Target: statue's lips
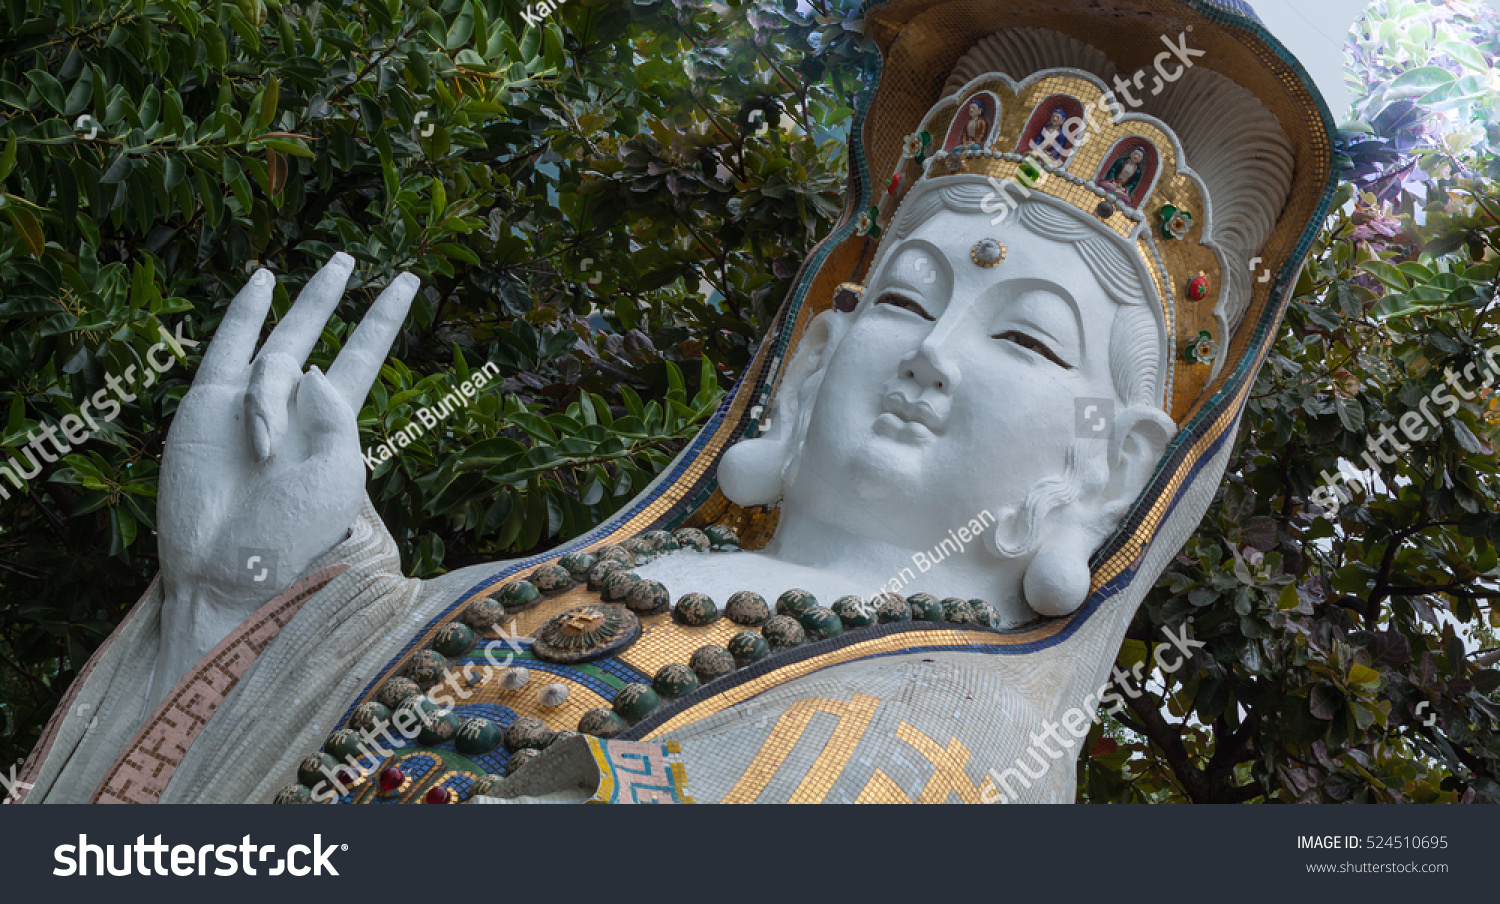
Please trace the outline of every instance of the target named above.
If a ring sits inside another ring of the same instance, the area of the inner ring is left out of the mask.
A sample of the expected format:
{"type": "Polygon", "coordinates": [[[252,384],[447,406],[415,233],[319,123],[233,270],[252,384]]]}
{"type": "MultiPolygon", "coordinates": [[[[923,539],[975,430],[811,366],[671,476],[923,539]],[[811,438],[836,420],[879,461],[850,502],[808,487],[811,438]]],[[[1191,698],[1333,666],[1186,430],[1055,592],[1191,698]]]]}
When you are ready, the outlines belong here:
{"type": "Polygon", "coordinates": [[[873,422],[872,431],[877,435],[912,444],[925,445],[935,440],[942,427],[940,420],[930,406],[921,402],[911,404],[897,394],[890,394],[881,404],[884,410],[873,422]]]}
{"type": "Polygon", "coordinates": [[[902,393],[892,391],[883,396],[881,406],[883,411],[906,423],[925,427],[928,433],[940,433],[944,425],[944,420],[929,402],[920,399],[915,401],[908,400],[902,393]]]}

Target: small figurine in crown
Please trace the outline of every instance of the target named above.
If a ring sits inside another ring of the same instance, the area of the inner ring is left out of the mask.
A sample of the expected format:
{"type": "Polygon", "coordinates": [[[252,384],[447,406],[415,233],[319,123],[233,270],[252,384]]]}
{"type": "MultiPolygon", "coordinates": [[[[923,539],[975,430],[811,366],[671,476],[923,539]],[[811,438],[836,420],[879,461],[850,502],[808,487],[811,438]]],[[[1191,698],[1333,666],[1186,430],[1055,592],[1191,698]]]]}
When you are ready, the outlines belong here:
{"type": "Polygon", "coordinates": [[[1059,107],[1053,110],[1038,136],[1033,141],[1031,146],[1034,151],[1046,153],[1054,159],[1060,161],[1066,159],[1072,152],[1072,146],[1063,129],[1068,115],[1063,108],[1059,107]]]}
{"type": "Polygon", "coordinates": [[[1101,185],[1106,188],[1127,196],[1133,198],[1135,192],[1141,183],[1144,171],[1145,148],[1136,144],[1128,153],[1117,158],[1109,168],[1101,185]]]}

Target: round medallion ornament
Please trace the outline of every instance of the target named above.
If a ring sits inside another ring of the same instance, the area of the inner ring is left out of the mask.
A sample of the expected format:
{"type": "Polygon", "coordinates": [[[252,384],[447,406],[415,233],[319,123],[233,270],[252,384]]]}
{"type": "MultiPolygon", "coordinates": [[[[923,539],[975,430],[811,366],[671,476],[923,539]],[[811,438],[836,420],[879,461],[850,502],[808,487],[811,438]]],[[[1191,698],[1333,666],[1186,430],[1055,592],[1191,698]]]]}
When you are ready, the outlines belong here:
{"type": "Polygon", "coordinates": [[[982,268],[991,268],[1003,261],[1006,253],[1005,245],[996,239],[987,237],[979,240],[971,248],[970,255],[972,262],[982,268]]]}
{"type": "Polygon", "coordinates": [[[680,549],[688,549],[705,552],[711,550],[712,542],[704,532],[695,528],[681,528],[672,533],[680,549]]]}
{"type": "Polygon", "coordinates": [[[411,678],[397,677],[389,680],[383,685],[377,696],[378,702],[392,710],[396,709],[406,700],[411,697],[420,695],[422,691],[411,678]]]}
{"type": "Polygon", "coordinates": [[[540,592],[552,592],[564,590],[571,586],[573,580],[571,572],[559,564],[546,564],[535,569],[530,576],[530,581],[540,592]]]}
{"type": "Polygon", "coordinates": [[[739,591],[730,596],[724,613],[732,622],[748,627],[760,627],[772,614],[766,601],[759,594],[749,591],[739,591]]]}
{"type": "MultiPolygon", "coordinates": [[[[464,655],[474,646],[475,638],[473,629],[460,622],[454,621],[441,626],[434,638],[433,649],[444,656],[455,657],[464,655]]],[[[446,662],[441,669],[446,670],[446,662]]]]}
{"type": "Polygon", "coordinates": [[[442,679],[447,669],[447,660],[442,654],[435,650],[421,650],[414,653],[407,667],[407,675],[421,687],[427,687],[442,679]]]}
{"type": "Polygon", "coordinates": [[[378,702],[371,701],[357,705],[351,716],[349,723],[350,727],[358,731],[377,731],[380,727],[388,722],[392,714],[392,710],[378,702]]]}
{"type": "Polygon", "coordinates": [[[733,655],[723,647],[715,645],[706,645],[693,652],[688,664],[701,684],[707,684],[734,671],[736,665],[733,655]]]}
{"type": "Polygon", "coordinates": [[[456,751],[467,756],[486,754],[502,744],[503,730],[488,718],[476,717],[464,721],[454,738],[456,751]]]}
{"type": "Polygon", "coordinates": [[[499,601],[489,597],[472,600],[466,607],[461,617],[462,621],[477,631],[485,630],[502,620],[504,613],[504,607],[499,601]]]}
{"type": "Polygon", "coordinates": [[[629,590],[625,599],[627,607],[638,614],[648,615],[668,611],[671,607],[671,599],[668,589],[659,581],[638,580],[629,590]]]}
{"type": "Polygon", "coordinates": [[[641,629],[639,619],[631,612],[619,605],[598,605],[575,608],[550,619],[537,630],[531,652],[544,661],[558,663],[573,663],[597,659],[623,649],[638,637],[641,629]]]}
{"type": "Polygon", "coordinates": [[[523,749],[544,749],[552,742],[553,733],[541,720],[534,717],[524,716],[517,719],[506,729],[503,740],[506,750],[513,752],[523,749]]]}
{"type": "Polygon", "coordinates": [[[946,598],[941,601],[943,612],[943,621],[962,625],[969,624],[973,621],[971,608],[967,600],[956,598],[946,598]]]}
{"type": "Polygon", "coordinates": [[[297,776],[299,783],[310,788],[315,787],[321,782],[327,783],[328,776],[336,775],[338,761],[326,753],[316,753],[307,758],[299,765],[297,776]]]}
{"type": "Polygon", "coordinates": [[[744,667],[766,658],[770,653],[770,647],[766,640],[761,634],[751,631],[742,631],[731,638],[727,645],[727,649],[731,654],[738,666],[744,667]]]}
{"type": "Polygon", "coordinates": [[[797,589],[792,589],[784,592],[778,597],[776,605],[776,614],[797,618],[818,604],[813,594],[805,590],[797,589]]]}
{"type": "Polygon", "coordinates": [[[585,552],[574,552],[563,556],[557,563],[568,571],[576,580],[583,580],[598,560],[593,554],[585,552]]]}
{"type": "Polygon", "coordinates": [[[881,624],[906,622],[912,619],[911,608],[905,600],[897,594],[891,593],[883,593],[876,596],[872,601],[875,605],[876,620],[881,624]]]}
{"type": "Polygon", "coordinates": [[[652,688],[662,698],[674,698],[684,696],[698,689],[699,682],[695,673],[689,666],[679,663],[668,663],[660,668],[653,679],[652,688]]]}
{"type": "Polygon", "coordinates": [[[796,647],[807,641],[806,633],[802,626],[795,618],[785,615],[775,615],[762,626],[761,633],[772,651],[781,651],[796,647]]]}
{"type": "Polygon", "coordinates": [[[632,683],[624,686],[617,693],[613,702],[613,711],[632,725],[650,715],[660,704],[660,698],[656,691],[649,685],[641,683],[632,683]]]}
{"type": "Polygon", "coordinates": [[[702,593],[688,593],[679,598],[673,613],[677,621],[688,626],[702,626],[710,624],[719,619],[720,613],[712,598],[702,593]]]}
{"type": "Polygon", "coordinates": [[[578,727],[579,733],[606,739],[613,738],[628,727],[624,720],[616,713],[608,709],[597,708],[588,711],[581,717],[578,727]]]}
{"type": "Polygon", "coordinates": [[[933,595],[924,593],[917,593],[907,597],[906,601],[910,607],[912,620],[916,620],[937,622],[943,620],[943,609],[941,601],[933,595]]]}
{"type": "Polygon", "coordinates": [[[525,748],[514,753],[507,759],[506,772],[507,777],[514,774],[534,760],[540,755],[540,750],[525,748]]]}
{"type": "Polygon", "coordinates": [[[630,571],[620,570],[612,573],[606,577],[602,585],[602,594],[606,600],[613,602],[625,600],[635,585],[641,582],[641,578],[630,571]]]}
{"type": "Polygon", "coordinates": [[[540,592],[534,584],[525,580],[518,580],[506,584],[500,593],[500,601],[506,610],[515,610],[526,606],[537,600],[540,596],[540,592]]]}
{"type": "Polygon", "coordinates": [[[954,151],[949,151],[945,153],[943,161],[947,170],[951,173],[958,173],[962,168],[963,164],[962,157],[954,151]]]}
{"type": "Polygon", "coordinates": [[[537,693],[536,699],[544,707],[554,707],[562,705],[570,695],[570,690],[567,685],[554,682],[546,685],[537,693]]]}
{"type": "Polygon", "coordinates": [[[523,667],[513,666],[504,670],[501,674],[500,685],[503,690],[511,691],[518,690],[523,687],[529,682],[530,676],[529,670],[523,667]]]}
{"type": "Polygon", "coordinates": [[[341,762],[358,762],[362,755],[361,748],[362,738],[358,733],[350,729],[341,729],[332,733],[325,742],[324,749],[333,758],[341,762]]]}
{"type": "Polygon", "coordinates": [[[842,622],[838,615],[831,609],[821,606],[814,606],[802,614],[798,620],[804,631],[808,641],[814,641],[826,639],[842,634],[842,622]]]}
{"type": "Polygon", "coordinates": [[[279,804],[312,804],[314,800],[310,789],[302,784],[295,784],[284,787],[276,795],[272,803],[279,804]]]}
{"type": "Polygon", "coordinates": [[[832,610],[840,619],[844,627],[852,629],[867,627],[876,624],[877,618],[875,606],[856,595],[850,595],[839,598],[834,604],[832,610]]]}
{"type": "Polygon", "coordinates": [[[634,557],[632,561],[636,564],[641,564],[643,559],[653,556],[657,551],[651,542],[640,536],[627,538],[620,545],[634,557]]]}

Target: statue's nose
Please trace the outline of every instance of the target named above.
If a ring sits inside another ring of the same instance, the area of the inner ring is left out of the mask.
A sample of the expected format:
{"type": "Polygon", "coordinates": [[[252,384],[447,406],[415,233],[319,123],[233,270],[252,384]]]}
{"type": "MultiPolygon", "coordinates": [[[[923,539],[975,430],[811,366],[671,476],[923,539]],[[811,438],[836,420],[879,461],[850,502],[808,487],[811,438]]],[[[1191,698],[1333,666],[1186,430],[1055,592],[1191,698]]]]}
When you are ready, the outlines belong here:
{"type": "Polygon", "coordinates": [[[960,375],[957,366],[942,354],[939,343],[934,343],[931,334],[915,352],[901,362],[901,376],[916,383],[920,391],[934,390],[945,393],[951,393],[956,389],[960,375]]]}

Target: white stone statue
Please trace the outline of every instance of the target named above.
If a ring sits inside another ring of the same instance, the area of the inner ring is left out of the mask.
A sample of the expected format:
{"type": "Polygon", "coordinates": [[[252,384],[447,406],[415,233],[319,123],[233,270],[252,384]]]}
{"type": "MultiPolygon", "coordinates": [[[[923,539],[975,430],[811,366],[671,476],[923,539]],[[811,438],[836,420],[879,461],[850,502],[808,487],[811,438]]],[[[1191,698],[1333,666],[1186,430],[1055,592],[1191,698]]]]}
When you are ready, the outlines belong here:
{"type": "MultiPolygon", "coordinates": [[[[1156,224],[1104,219],[1064,191],[1025,198],[999,223],[986,202],[1010,135],[950,168],[933,163],[899,201],[853,312],[826,311],[807,322],[775,390],[771,430],[733,445],[717,464],[722,492],[737,505],[780,507],[774,538],[760,551],[667,554],[636,570],[678,596],[698,591],[719,601],[746,589],[771,600],[792,587],[808,590],[823,602],[890,591],[989,601],[1002,629],[1037,632],[1035,645],[997,656],[977,646],[838,660],[659,736],[677,742],[696,797],[707,800],[1073,800],[1075,756],[1138,600],[1201,515],[1232,444],[1213,447],[1198,495],[1179,499],[1188,519],[1140,554],[1144,585],[1105,595],[1090,559],[1144,500],[1180,429],[1172,380],[1207,383],[1209,370],[1189,371],[1177,346],[1190,316],[1232,333],[1251,304],[1245,267],[1278,225],[1291,182],[1291,142],[1254,94],[1202,67],[1190,70],[1139,112],[1119,111],[1112,127],[1176,146],[1180,192],[1198,191],[1202,246],[1221,274],[1200,311],[1158,282],[1143,248],[1156,224]],[[862,726],[849,749],[802,739],[822,731],[807,707],[862,726]]],[[[125,749],[151,747],[172,769],[149,797],[165,801],[269,801],[411,639],[501,566],[477,566],[424,583],[401,577],[392,542],[365,499],[356,417],[418,286],[404,274],[380,295],[327,375],[303,366],[352,271],[353,259],[339,254],[314,277],[258,352],[254,347],[272,298],[273,276],[260,270],[230,305],[169,431],[160,490],[162,578],[79,680],[65,706],[93,706],[97,723],[53,725],[27,767],[36,800],[142,799],[120,758],[125,749]],[[191,734],[176,734],[153,721],[214,654],[244,635],[246,620],[299,593],[307,598],[191,734]],[[247,554],[273,562],[275,577],[258,586],[245,581],[247,554]]],[[[1043,77],[1070,76],[1080,91],[1102,95],[1115,69],[1097,50],[1057,32],[1015,28],[982,38],[962,57],[930,118],[935,126],[979,87],[1018,99],[1043,77]]],[[[497,796],[520,800],[584,799],[560,745],[526,768],[527,782],[497,796]]],[[[1116,139],[1070,148],[1074,161],[1116,139]]]]}

